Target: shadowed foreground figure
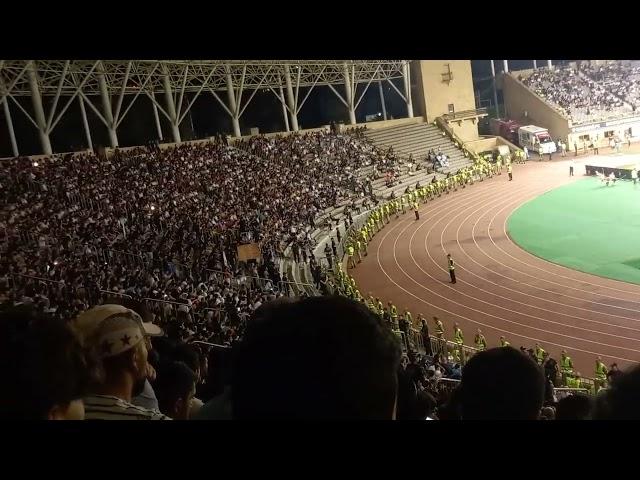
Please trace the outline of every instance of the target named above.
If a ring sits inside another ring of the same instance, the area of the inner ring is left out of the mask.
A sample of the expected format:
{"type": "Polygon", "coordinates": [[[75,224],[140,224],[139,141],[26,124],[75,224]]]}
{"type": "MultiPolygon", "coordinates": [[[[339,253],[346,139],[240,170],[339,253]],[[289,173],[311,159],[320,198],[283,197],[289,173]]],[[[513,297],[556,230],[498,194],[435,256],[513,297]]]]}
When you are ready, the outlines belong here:
{"type": "Polygon", "coordinates": [[[397,384],[397,371],[400,359],[400,345],[390,330],[384,326],[380,318],[362,304],[342,297],[314,297],[296,301],[278,301],[267,304],[259,309],[249,323],[235,361],[232,388],[234,418],[241,419],[394,419],[397,384]]]}
{"type": "Polygon", "coordinates": [[[40,316],[27,307],[19,307],[0,312],[0,376],[3,382],[2,391],[0,395],[0,420],[81,420],[85,418],[84,406],[82,400],[90,380],[89,373],[91,367],[79,341],[63,321],[40,316]]]}
{"type": "Polygon", "coordinates": [[[631,369],[616,377],[612,382],[609,388],[596,397],[596,405],[593,417],[598,420],[640,420],[640,366],[636,366],[631,369]]]}
{"type": "Polygon", "coordinates": [[[462,381],[460,387],[460,412],[463,420],[537,420],[543,403],[545,387],[543,374],[536,364],[529,358],[512,347],[501,347],[487,350],[474,355],[465,366],[462,373],[462,381]]]}

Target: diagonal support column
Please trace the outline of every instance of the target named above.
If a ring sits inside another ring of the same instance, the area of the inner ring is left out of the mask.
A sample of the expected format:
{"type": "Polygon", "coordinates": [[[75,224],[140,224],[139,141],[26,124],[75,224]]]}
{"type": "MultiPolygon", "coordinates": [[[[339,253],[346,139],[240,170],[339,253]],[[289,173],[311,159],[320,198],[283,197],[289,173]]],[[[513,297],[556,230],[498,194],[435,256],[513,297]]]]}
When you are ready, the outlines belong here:
{"type": "Polygon", "coordinates": [[[283,113],[283,115],[285,126],[286,131],[289,132],[290,130],[289,121],[288,117],[287,110],[284,98],[284,94],[283,90],[282,85],[280,85],[279,90],[280,96],[279,98],[281,102],[283,113]]]}
{"type": "Polygon", "coordinates": [[[91,150],[93,149],[93,147],[91,135],[87,117],[83,97],[80,95],[78,95],[78,99],[80,107],[81,114],[87,142],[87,148],[91,150]]]}
{"type": "Polygon", "coordinates": [[[226,80],[227,88],[227,92],[229,107],[231,113],[232,125],[235,137],[240,137],[241,133],[237,111],[238,113],[237,103],[235,97],[235,92],[233,83],[233,79],[230,71],[227,71],[226,80]]]}
{"type": "Polygon", "coordinates": [[[19,157],[19,152],[16,139],[12,121],[11,114],[9,107],[8,97],[2,102],[7,125],[8,131],[10,138],[13,156],[15,157],[19,157]]]}
{"type": "MultiPolygon", "coordinates": [[[[157,131],[158,138],[158,142],[159,141],[163,140],[163,135],[159,116],[158,111],[156,104],[152,101],[151,103],[152,103],[154,118],[157,131]]],[[[155,92],[153,92],[152,95],[155,100],[155,92]]]]}
{"type": "Polygon", "coordinates": [[[405,94],[407,109],[407,114],[408,118],[413,118],[413,111],[411,91],[411,87],[410,66],[409,62],[406,62],[403,66],[403,75],[405,94]]]}
{"type": "Polygon", "coordinates": [[[50,140],[47,130],[47,124],[41,98],[40,91],[38,86],[37,77],[36,64],[32,61],[29,66],[28,71],[28,78],[35,118],[38,129],[41,147],[44,154],[49,155],[53,154],[50,140]]]}
{"type": "Polygon", "coordinates": [[[167,112],[169,116],[173,139],[175,143],[181,143],[181,138],[179,129],[178,118],[176,111],[173,95],[169,78],[169,76],[165,71],[165,75],[163,77],[163,84],[166,104],[167,108],[167,112]]]}
{"type": "Polygon", "coordinates": [[[111,102],[111,100],[108,89],[104,73],[104,69],[101,64],[98,77],[100,91],[103,110],[104,120],[106,120],[106,128],[107,126],[110,142],[110,146],[114,148],[118,147],[118,141],[116,129],[111,102]]]}
{"type": "Polygon", "coordinates": [[[378,83],[380,97],[382,110],[383,118],[383,120],[387,121],[387,116],[386,107],[383,88],[382,85],[382,81],[381,79],[378,83]]]}
{"type": "Polygon", "coordinates": [[[293,91],[291,78],[290,67],[287,63],[284,68],[285,74],[285,82],[287,93],[287,102],[291,119],[291,127],[294,132],[299,130],[297,115],[297,107],[293,91]]]}
{"type": "Polygon", "coordinates": [[[352,80],[348,65],[345,61],[343,68],[344,72],[345,90],[345,101],[346,101],[349,114],[349,121],[351,125],[356,124],[356,120],[354,102],[354,97],[352,87],[352,80]]]}

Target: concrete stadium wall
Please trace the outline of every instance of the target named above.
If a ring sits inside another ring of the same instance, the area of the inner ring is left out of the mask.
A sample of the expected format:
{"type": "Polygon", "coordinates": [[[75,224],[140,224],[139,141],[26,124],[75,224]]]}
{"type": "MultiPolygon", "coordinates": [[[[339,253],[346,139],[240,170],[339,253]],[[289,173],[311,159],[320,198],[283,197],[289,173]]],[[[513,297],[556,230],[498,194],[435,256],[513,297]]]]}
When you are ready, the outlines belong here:
{"type": "Polygon", "coordinates": [[[473,141],[464,143],[464,146],[474,153],[479,153],[485,151],[491,150],[499,146],[508,146],[512,150],[516,150],[520,148],[508,141],[502,137],[498,136],[485,136],[478,140],[473,141]]]}
{"type": "MultiPolygon", "coordinates": [[[[471,66],[471,60],[421,60],[413,70],[422,83],[421,93],[416,100],[422,103],[417,106],[417,110],[425,112],[427,122],[433,122],[436,118],[449,113],[449,105],[453,103],[454,111],[458,112],[476,109],[476,105],[471,66]],[[443,77],[447,72],[451,72],[451,81],[445,81],[443,77]]],[[[464,120],[461,125],[451,124],[452,129],[464,142],[478,139],[478,130],[477,123],[470,120],[464,120]]]]}
{"type": "MultiPolygon", "coordinates": [[[[45,158],[54,157],[62,157],[67,155],[71,155],[73,156],[86,154],[94,152],[91,150],[80,150],[82,151],[69,152],[55,153],[51,155],[42,154],[21,156],[21,158],[28,158],[32,160],[37,160],[45,158]]],[[[16,157],[1,157],[0,161],[10,160],[16,157]]]]}
{"type": "MultiPolygon", "coordinates": [[[[366,126],[369,129],[378,129],[401,125],[424,123],[424,118],[420,117],[413,117],[411,118],[405,118],[382,121],[368,122],[359,123],[354,125],[347,125],[339,124],[343,129],[347,129],[366,126]]],[[[210,137],[208,138],[182,142],[179,144],[171,142],[159,144],[161,150],[173,148],[179,145],[198,144],[214,141],[217,137],[210,137]]],[[[301,134],[318,131],[327,131],[330,127],[327,125],[322,127],[307,129],[300,129],[297,133],[301,134]]],[[[274,132],[263,134],[266,137],[287,136],[297,132],[274,132]]],[[[54,156],[62,156],[68,154],[77,154],[94,153],[91,149],[77,152],[55,153],[54,156]]],[[[247,135],[238,138],[229,136],[226,137],[231,145],[237,141],[249,138],[254,135],[247,135]]],[[[124,147],[118,147],[118,150],[124,152],[139,148],[144,145],[124,147]]],[[[105,151],[108,158],[112,155],[115,149],[106,146],[105,151]]],[[[49,155],[31,155],[26,157],[36,160],[40,158],[45,158],[49,155]]],[[[14,157],[0,158],[0,160],[10,159],[14,157]]]]}
{"type": "MultiPolygon", "coordinates": [[[[515,75],[510,73],[502,76],[504,101],[507,117],[525,125],[531,124],[548,129],[551,135],[554,140],[559,138],[567,139],[570,132],[570,121],[552,107],[536,94],[525,86],[515,75]],[[527,115],[525,118],[525,111],[527,115]]],[[[525,75],[530,71],[521,71],[517,73],[525,75]]]]}
{"type": "Polygon", "coordinates": [[[381,121],[359,123],[355,125],[345,125],[345,128],[358,127],[366,126],[367,128],[372,130],[386,128],[394,126],[416,124],[424,123],[425,119],[419,115],[418,117],[396,119],[381,121]]]}

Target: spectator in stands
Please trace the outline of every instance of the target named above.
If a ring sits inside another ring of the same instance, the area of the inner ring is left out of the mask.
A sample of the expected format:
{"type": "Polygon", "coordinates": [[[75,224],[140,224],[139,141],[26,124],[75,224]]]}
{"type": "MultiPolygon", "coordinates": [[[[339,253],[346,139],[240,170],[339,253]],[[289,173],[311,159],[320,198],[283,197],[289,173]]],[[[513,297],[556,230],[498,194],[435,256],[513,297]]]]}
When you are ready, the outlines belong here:
{"type": "Polygon", "coordinates": [[[555,359],[551,358],[548,352],[544,352],[543,362],[543,366],[545,374],[545,378],[551,381],[554,386],[557,383],[559,371],[558,363],[555,359]]]}
{"type": "Polygon", "coordinates": [[[607,376],[607,381],[609,385],[623,374],[623,373],[618,367],[617,363],[612,363],[608,371],[607,376]]]}
{"type": "Polygon", "coordinates": [[[174,361],[160,366],[157,378],[154,384],[158,399],[160,410],[162,413],[175,420],[188,420],[191,416],[191,405],[195,394],[196,382],[196,374],[183,362],[174,361]]]}
{"type": "Polygon", "coordinates": [[[422,390],[417,392],[416,399],[416,415],[417,419],[426,420],[434,420],[433,416],[437,403],[435,398],[427,391],[422,390]]]}
{"type": "Polygon", "coordinates": [[[457,363],[453,365],[453,366],[450,373],[449,372],[448,378],[455,380],[460,380],[462,377],[462,372],[461,365],[457,363]]]}
{"type": "MultiPolygon", "coordinates": [[[[362,190],[363,181],[356,178],[355,171],[370,164],[392,168],[397,161],[393,153],[380,150],[361,137],[320,132],[271,138],[257,136],[228,147],[223,139],[165,149],[137,148],[102,159],[84,153],[59,161],[54,158],[33,162],[20,157],[2,163],[2,175],[13,180],[0,193],[5,219],[0,224],[8,235],[9,269],[20,282],[14,286],[13,304],[32,297],[38,308],[66,320],[100,301],[104,290],[152,301],[155,317],[168,318],[173,305],[180,304],[190,321],[213,309],[227,309],[247,317],[252,314],[255,297],[265,296],[267,289],[257,289],[255,284],[243,296],[229,279],[246,273],[249,268],[237,261],[236,248],[241,241],[261,242],[262,258],[260,277],[271,282],[276,295],[280,279],[276,261],[287,244],[307,241],[317,214],[362,190]],[[40,281],[26,280],[24,275],[40,277],[40,281]]],[[[195,328],[182,321],[175,327],[177,336],[202,338],[204,328],[195,328]]],[[[224,331],[225,318],[207,318],[208,327],[224,331]]],[[[299,245],[305,255],[311,245],[299,245]]]]}
{"type": "Polygon", "coordinates": [[[400,359],[400,347],[395,337],[370,310],[361,304],[341,297],[314,297],[295,302],[279,301],[262,306],[248,325],[244,337],[239,346],[232,387],[234,417],[240,419],[254,418],[295,419],[391,419],[395,417],[396,390],[398,386],[397,371],[400,359]]]}
{"type": "Polygon", "coordinates": [[[487,350],[474,355],[464,367],[460,390],[460,402],[462,419],[467,420],[477,419],[492,420],[504,419],[515,420],[534,420],[538,418],[544,397],[544,377],[535,362],[511,347],[502,347],[487,350]]]}
{"type": "MultiPolygon", "coordinates": [[[[148,350],[148,375],[142,392],[132,398],[132,404],[145,408],[149,410],[160,411],[155,392],[150,382],[154,381],[156,377],[156,372],[155,367],[159,362],[159,356],[157,352],[152,349],[148,350]]],[[[160,328],[156,328],[151,322],[151,314],[146,306],[142,303],[135,300],[124,298],[111,298],[106,302],[110,304],[120,305],[137,313],[146,324],[149,331],[155,331],[153,336],[158,337],[164,333],[160,328]]]]}
{"type": "Polygon", "coordinates": [[[73,327],[81,339],[87,351],[97,356],[100,360],[95,380],[89,388],[89,394],[84,397],[86,419],[107,420],[145,420],[168,419],[165,415],[131,404],[132,398],[142,392],[149,373],[148,362],[148,333],[154,333],[146,329],[140,316],[133,311],[121,306],[108,304],[95,307],[80,314],[73,322],[73,327]]]}
{"type": "Polygon", "coordinates": [[[0,375],[4,387],[0,396],[0,420],[83,420],[85,415],[82,399],[88,385],[91,365],[75,335],[62,321],[45,318],[34,314],[31,308],[22,307],[4,310],[0,315],[0,375]]]}
{"type": "Polygon", "coordinates": [[[579,394],[573,394],[562,399],[557,403],[555,420],[587,420],[591,418],[593,407],[593,402],[591,398],[585,395],[579,394]]]}

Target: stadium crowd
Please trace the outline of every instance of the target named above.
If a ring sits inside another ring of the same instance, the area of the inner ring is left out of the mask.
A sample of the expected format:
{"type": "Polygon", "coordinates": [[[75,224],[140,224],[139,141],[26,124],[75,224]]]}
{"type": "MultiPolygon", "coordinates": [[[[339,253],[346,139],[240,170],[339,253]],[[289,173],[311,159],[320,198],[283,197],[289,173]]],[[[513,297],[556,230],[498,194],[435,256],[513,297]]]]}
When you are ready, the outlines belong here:
{"type": "MultiPolygon", "coordinates": [[[[613,86],[595,79],[588,75],[595,67],[586,67],[578,69],[570,67],[551,69],[538,69],[522,80],[525,85],[538,95],[558,108],[575,123],[579,123],[617,116],[632,112],[632,107],[623,100],[619,93],[627,87],[613,86]]],[[[630,82],[622,73],[618,78],[618,82],[630,82]]]]}
{"type": "Polygon", "coordinates": [[[3,163],[2,214],[0,225],[4,235],[4,253],[0,268],[4,300],[14,304],[32,303],[48,314],[68,319],[98,302],[106,294],[147,300],[159,322],[178,316],[182,336],[209,340],[214,333],[216,342],[229,343],[238,327],[261,303],[288,293],[286,272],[281,274],[278,263],[287,245],[293,243],[304,258],[313,260],[311,233],[315,216],[345,199],[364,197],[367,184],[355,175],[358,169],[371,164],[382,170],[392,167],[396,159],[357,136],[317,133],[270,138],[253,137],[231,148],[222,140],[162,149],[152,147],[116,152],[108,160],[87,154],[34,161],[21,157],[3,163]],[[261,244],[261,262],[238,262],[237,245],[254,242],[261,244]]]}
{"type": "Polygon", "coordinates": [[[605,65],[588,64],[583,67],[582,71],[594,81],[602,84],[617,97],[624,100],[630,104],[635,111],[640,104],[640,64],[636,61],[621,61],[619,62],[612,62],[605,65]]]}
{"type": "Polygon", "coordinates": [[[576,394],[557,399],[549,388],[551,372],[558,370],[548,358],[544,365],[509,345],[477,351],[463,364],[451,364],[433,351],[422,356],[410,350],[405,356],[396,335],[379,316],[360,302],[335,295],[293,300],[286,298],[266,303],[255,311],[242,339],[225,349],[207,352],[160,331],[153,324],[144,321],[145,311],[141,303],[106,304],[84,311],[69,323],[56,318],[47,318],[25,306],[0,311],[0,374],[5,385],[0,401],[0,419],[99,420],[276,419],[518,420],[639,419],[640,368],[608,372],[608,386],[593,396],[576,394]]]}
{"type": "MultiPolygon", "coordinates": [[[[476,349],[465,349],[462,331],[454,323],[453,346],[445,338],[443,322],[434,317],[435,336],[430,335],[426,319],[419,314],[417,337],[411,313],[360,295],[354,281],[336,265],[338,295],[288,299],[280,286],[278,259],[287,244],[309,241],[308,233],[321,211],[351,197],[366,198],[367,187],[356,172],[367,164],[386,171],[397,163],[391,151],[380,151],[357,137],[322,133],[268,139],[256,136],[231,148],[222,141],[167,149],[141,149],[116,154],[108,160],[87,155],[61,161],[16,159],[3,166],[2,194],[4,242],[1,268],[0,373],[6,387],[0,399],[0,418],[17,419],[163,420],[208,419],[396,419],[409,420],[500,419],[637,418],[640,370],[599,369],[606,377],[593,396],[553,397],[554,385],[572,366],[564,355],[559,368],[539,345],[531,352],[511,348],[504,338],[501,347],[489,349],[480,330],[475,336],[476,349]],[[259,264],[238,262],[236,251],[238,243],[260,241],[263,259],[259,264]],[[415,346],[421,343],[425,353],[419,354],[415,346]]],[[[473,165],[374,206],[363,228],[347,231],[347,255],[353,266],[357,243],[366,256],[366,242],[394,215],[434,198],[500,173],[503,165],[476,158],[473,165]]]]}

